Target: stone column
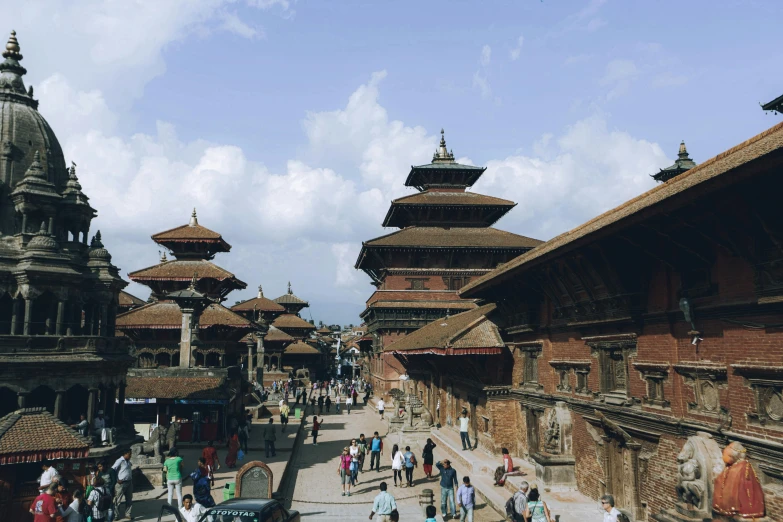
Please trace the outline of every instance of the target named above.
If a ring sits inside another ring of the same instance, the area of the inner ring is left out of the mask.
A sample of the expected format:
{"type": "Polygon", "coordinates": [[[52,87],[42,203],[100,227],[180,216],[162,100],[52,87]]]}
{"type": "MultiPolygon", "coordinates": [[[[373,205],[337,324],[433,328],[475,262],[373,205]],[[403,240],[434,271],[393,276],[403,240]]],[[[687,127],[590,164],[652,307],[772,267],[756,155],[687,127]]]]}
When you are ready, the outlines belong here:
{"type": "Polygon", "coordinates": [[[248,353],[247,364],[248,378],[248,382],[253,382],[253,372],[254,374],[253,367],[254,367],[253,360],[253,345],[252,341],[247,343],[248,353]]]}
{"type": "Polygon", "coordinates": [[[264,335],[257,335],[257,351],[258,365],[261,370],[258,376],[258,381],[262,387],[263,385],[263,374],[265,367],[265,360],[264,335]]]}
{"type": "Polygon", "coordinates": [[[12,314],[11,323],[11,328],[10,333],[13,335],[19,335],[20,324],[22,323],[22,302],[16,297],[13,302],[12,314]]]}
{"type": "Polygon", "coordinates": [[[27,395],[30,393],[26,392],[18,392],[17,397],[17,404],[19,409],[22,409],[26,407],[26,403],[27,395]]]}
{"type": "Polygon", "coordinates": [[[54,231],[54,216],[50,216],[49,218],[48,225],[48,233],[49,235],[53,235],[54,231]]]}
{"type": "Polygon", "coordinates": [[[63,333],[66,309],[66,301],[60,299],[57,304],[57,310],[56,327],[55,334],[59,336],[63,335],[63,333]]]}
{"type": "MultiPolygon", "coordinates": [[[[92,335],[92,326],[93,308],[92,304],[87,304],[84,308],[84,326],[82,330],[82,334],[87,335],[92,335]]],[[[81,323],[81,318],[79,318],[79,319],[81,323]]]]}
{"type": "Polygon", "coordinates": [[[108,336],[108,304],[100,304],[100,319],[99,336],[108,336]]]}
{"type": "Polygon", "coordinates": [[[116,388],[114,385],[110,385],[106,391],[105,415],[108,416],[112,424],[112,426],[116,426],[115,412],[116,408],[115,400],[116,392],[116,388]]]}
{"type": "Polygon", "coordinates": [[[90,426],[90,429],[92,429],[95,413],[97,401],[98,388],[90,388],[89,390],[87,412],[87,420],[90,426]]]}
{"type": "Polygon", "coordinates": [[[27,232],[27,213],[23,213],[22,216],[22,220],[21,231],[23,234],[27,232]]]}
{"type": "Polygon", "coordinates": [[[182,308],[182,321],[180,345],[180,357],[179,366],[185,368],[191,367],[192,348],[191,343],[192,339],[194,310],[192,309],[182,308]]]}
{"type": "Polygon", "coordinates": [[[115,411],[115,426],[117,426],[124,421],[124,407],[125,395],[126,383],[122,382],[119,386],[118,391],[118,399],[115,411]]]}
{"type": "Polygon", "coordinates": [[[65,400],[66,390],[56,390],[56,397],[54,407],[54,416],[59,419],[63,420],[65,404],[65,400]]]}
{"type": "Polygon", "coordinates": [[[25,298],[25,305],[24,320],[23,335],[27,336],[31,334],[31,323],[32,317],[33,299],[29,298],[25,298]]]}

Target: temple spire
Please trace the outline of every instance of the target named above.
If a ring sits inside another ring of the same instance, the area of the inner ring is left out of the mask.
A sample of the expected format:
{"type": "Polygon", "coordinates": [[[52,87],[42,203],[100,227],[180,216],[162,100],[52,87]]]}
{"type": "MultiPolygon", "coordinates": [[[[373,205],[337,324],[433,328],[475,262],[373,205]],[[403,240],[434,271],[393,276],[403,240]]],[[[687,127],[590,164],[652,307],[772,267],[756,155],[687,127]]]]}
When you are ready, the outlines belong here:
{"type": "Polygon", "coordinates": [[[264,297],[263,294],[262,285],[259,285],[258,288],[258,293],[257,297],[259,298],[263,298],[264,297]]]}
{"type": "Polygon", "coordinates": [[[189,226],[194,226],[198,225],[196,208],[194,207],[193,212],[192,210],[191,218],[189,222],[189,226]]]}
{"type": "Polygon", "coordinates": [[[27,71],[19,62],[23,57],[20,52],[20,48],[15,31],[11,31],[11,34],[8,40],[2,55],[6,59],[0,65],[0,90],[14,92],[23,96],[32,98],[32,93],[28,94],[23,82],[22,77],[27,71]]]}
{"type": "Polygon", "coordinates": [[[441,137],[438,149],[437,148],[433,157],[433,163],[443,163],[445,162],[450,163],[454,163],[454,158],[453,151],[451,154],[448,150],[446,146],[445,135],[444,129],[441,129],[441,137]]]}
{"type": "Polygon", "coordinates": [[[657,182],[666,182],[674,178],[696,166],[696,164],[689,156],[684,140],[679,144],[678,157],[674,164],[664,169],[660,169],[658,173],[651,175],[657,182]]]}
{"type": "Polygon", "coordinates": [[[6,45],[6,49],[2,55],[5,58],[12,58],[17,61],[22,60],[23,56],[20,52],[20,47],[17,39],[15,30],[12,30],[10,36],[6,45]]]}
{"type": "Polygon", "coordinates": [[[288,284],[288,288],[287,293],[292,295],[293,294],[291,286],[291,282],[289,280],[288,284]]]}

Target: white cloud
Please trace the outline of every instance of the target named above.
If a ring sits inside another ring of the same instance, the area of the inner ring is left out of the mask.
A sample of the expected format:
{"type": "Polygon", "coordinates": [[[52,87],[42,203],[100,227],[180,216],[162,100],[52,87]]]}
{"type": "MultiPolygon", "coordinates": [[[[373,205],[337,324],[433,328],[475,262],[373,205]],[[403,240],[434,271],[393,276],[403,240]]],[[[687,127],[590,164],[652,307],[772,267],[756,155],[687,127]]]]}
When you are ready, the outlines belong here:
{"type": "Polygon", "coordinates": [[[516,47],[513,48],[510,52],[510,57],[512,61],[516,61],[520,57],[522,48],[524,41],[524,36],[520,35],[518,38],[516,47]]]}
{"type": "Polygon", "coordinates": [[[498,195],[519,203],[497,226],[501,228],[541,239],[548,239],[585,221],[651,188],[655,184],[648,175],[671,163],[658,145],[617,130],[609,130],[604,116],[596,115],[571,125],[558,139],[546,134],[534,145],[535,156],[517,155],[487,162],[487,170],[475,187],[476,192],[498,195]]]}
{"type": "Polygon", "coordinates": [[[491,47],[485,44],[482,49],[480,59],[480,64],[482,67],[486,67],[490,64],[491,60],[491,47]]]}
{"type": "Polygon", "coordinates": [[[234,12],[227,12],[223,11],[218,15],[222,22],[218,28],[248,39],[257,38],[261,38],[265,36],[264,31],[260,29],[253,27],[245,22],[234,12]]]}
{"type": "Polygon", "coordinates": [[[613,99],[626,93],[632,83],[639,73],[639,72],[633,60],[616,59],[609,62],[606,67],[604,75],[600,81],[600,84],[609,88],[606,97],[607,101],[613,99]]]}

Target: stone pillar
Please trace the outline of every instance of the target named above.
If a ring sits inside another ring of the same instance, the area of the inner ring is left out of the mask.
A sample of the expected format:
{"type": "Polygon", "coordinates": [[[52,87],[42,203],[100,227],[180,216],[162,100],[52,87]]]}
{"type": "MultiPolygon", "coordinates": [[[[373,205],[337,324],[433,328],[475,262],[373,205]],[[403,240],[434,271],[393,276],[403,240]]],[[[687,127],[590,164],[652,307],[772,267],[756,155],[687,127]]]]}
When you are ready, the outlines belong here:
{"type": "Polygon", "coordinates": [[[120,425],[124,420],[124,407],[125,395],[126,383],[122,382],[119,386],[118,391],[118,399],[115,411],[115,426],[120,425]]]}
{"type": "Polygon", "coordinates": [[[192,339],[194,310],[183,308],[182,311],[182,321],[180,345],[180,357],[179,366],[185,368],[191,367],[192,348],[191,343],[192,339]]]}
{"type": "Polygon", "coordinates": [[[247,343],[248,353],[247,364],[248,378],[248,382],[253,382],[253,376],[254,372],[253,370],[254,366],[253,361],[253,345],[252,341],[247,343]]]}
{"type": "Polygon", "coordinates": [[[90,429],[92,429],[95,413],[97,401],[98,388],[90,388],[89,390],[87,412],[87,420],[90,426],[90,429]]]}
{"type": "Polygon", "coordinates": [[[23,234],[27,232],[27,213],[23,213],[22,216],[22,220],[21,231],[23,234]]]}
{"type": "Polygon", "coordinates": [[[114,385],[110,385],[106,391],[106,396],[105,413],[109,418],[112,426],[116,426],[116,421],[115,417],[116,405],[115,400],[116,392],[116,388],[114,385]]]}
{"type": "Polygon", "coordinates": [[[59,419],[63,420],[65,404],[65,400],[66,390],[56,390],[56,397],[54,407],[54,416],[59,419]]]}
{"type": "Polygon", "coordinates": [[[263,374],[265,366],[265,359],[264,336],[262,335],[257,335],[257,349],[258,367],[260,367],[260,375],[258,375],[258,381],[262,387],[263,385],[263,374]]]}
{"type": "Polygon", "coordinates": [[[24,320],[23,335],[27,336],[31,334],[31,323],[32,317],[33,299],[29,298],[25,298],[25,305],[24,320]]]}
{"type": "Polygon", "coordinates": [[[54,216],[50,216],[49,218],[48,227],[48,233],[49,235],[53,235],[54,231],[54,216]]]}
{"type": "Polygon", "coordinates": [[[100,320],[99,335],[104,337],[109,335],[108,332],[109,331],[108,324],[108,304],[100,304],[100,320]]]}
{"type": "Polygon", "coordinates": [[[13,302],[11,324],[11,328],[10,333],[13,335],[18,335],[22,321],[22,301],[17,298],[15,298],[13,302]]]}
{"type": "Polygon", "coordinates": [[[26,407],[26,403],[27,395],[30,393],[26,392],[18,392],[17,397],[17,404],[19,409],[22,409],[26,407]]]}
{"type": "Polygon", "coordinates": [[[56,325],[55,334],[59,336],[63,335],[65,317],[66,309],[66,301],[60,299],[57,304],[57,310],[56,325]]]}
{"type": "Polygon", "coordinates": [[[84,326],[82,330],[82,334],[87,335],[92,335],[92,324],[93,308],[92,304],[87,304],[84,308],[84,326]]]}

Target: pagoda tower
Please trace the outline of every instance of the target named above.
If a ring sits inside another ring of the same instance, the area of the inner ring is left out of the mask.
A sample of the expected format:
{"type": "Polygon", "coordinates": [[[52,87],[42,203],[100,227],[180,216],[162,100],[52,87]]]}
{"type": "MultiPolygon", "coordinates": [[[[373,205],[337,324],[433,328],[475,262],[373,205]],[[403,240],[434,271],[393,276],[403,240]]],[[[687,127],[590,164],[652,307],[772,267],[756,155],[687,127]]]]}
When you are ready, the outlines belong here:
{"type": "Polygon", "coordinates": [[[376,389],[383,391],[398,387],[399,378],[406,371],[393,355],[383,352],[391,343],[436,319],[476,307],[474,300],[461,299],[456,292],[473,279],[482,276],[498,266],[537,246],[541,241],[493,228],[492,225],[515,206],[514,202],[468,191],[487,168],[456,163],[453,152],[448,151],[443,129],[441,139],[430,164],[412,167],[404,186],[416,188],[417,193],[393,200],[382,226],[400,228],[395,232],[364,242],[355,266],[368,274],[377,290],[371,295],[361,316],[373,338],[373,350],[365,369],[376,389]]]}

